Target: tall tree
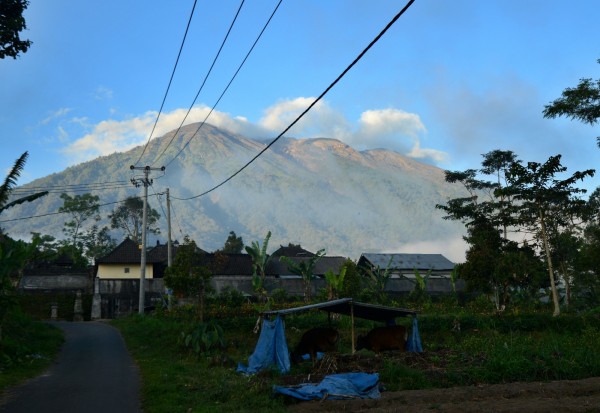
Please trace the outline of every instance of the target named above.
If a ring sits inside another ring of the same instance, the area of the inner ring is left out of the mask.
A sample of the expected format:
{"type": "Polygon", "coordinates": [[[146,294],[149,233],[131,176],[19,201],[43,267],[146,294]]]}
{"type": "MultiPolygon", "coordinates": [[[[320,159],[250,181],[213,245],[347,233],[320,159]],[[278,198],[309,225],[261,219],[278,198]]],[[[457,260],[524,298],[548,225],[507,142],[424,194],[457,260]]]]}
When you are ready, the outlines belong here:
{"type": "Polygon", "coordinates": [[[510,245],[508,234],[509,230],[515,224],[512,195],[501,191],[507,184],[507,173],[511,164],[518,159],[512,151],[494,150],[483,155],[482,168],[463,171],[446,171],[445,176],[447,183],[461,183],[466,189],[468,196],[448,200],[446,204],[440,204],[435,206],[448,214],[443,218],[462,221],[468,229],[465,239],[470,246],[466,256],[466,262],[457,267],[457,274],[467,281],[467,288],[492,295],[498,309],[507,303],[511,292],[516,286],[512,279],[508,279],[496,271],[498,263],[510,245]]]}
{"type": "Polygon", "coordinates": [[[311,300],[312,281],[314,278],[314,270],[317,263],[325,254],[325,250],[321,248],[315,255],[308,258],[297,258],[294,260],[285,256],[281,256],[279,260],[286,263],[289,269],[293,274],[301,276],[304,284],[304,301],[308,304],[311,300]]]}
{"type": "Polygon", "coordinates": [[[251,256],[253,263],[252,265],[253,269],[253,275],[252,282],[253,288],[263,302],[266,302],[267,296],[267,292],[264,286],[264,283],[266,275],[266,267],[272,257],[267,253],[268,244],[272,233],[269,230],[262,244],[262,247],[258,241],[252,241],[251,246],[245,246],[246,253],[251,256]]]}
{"type": "Polygon", "coordinates": [[[20,32],[26,29],[26,22],[23,14],[29,3],[29,0],[2,0],[0,3],[0,59],[7,57],[17,58],[20,53],[26,53],[32,42],[28,40],[21,40],[20,36],[20,32]]]}
{"type": "Polygon", "coordinates": [[[84,254],[91,264],[92,263],[99,258],[106,255],[114,249],[117,245],[114,239],[110,236],[108,226],[100,227],[94,223],[81,237],[84,249],[84,254]]]}
{"type": "Polygon", "coordinates": [[[64,213],[68,213],[71,217],[70,221],[65,222],[63,232],[70,240],[72,245],[77,248],[82,250],[83,246],[79,239],[84,223],[90,219],[96,221],[100,221],[99,210],[99,197],[88,193],[81,195],[76,195],[72,197],[66,193],[62,193],[60,197],[63,199],[63,206],[59,208],[59,212],[64,213]]]}
{"type": "MultiPolygon", "coordinates": [[[[128,237],[140,244],[143,224],[143,200],[138,197],[128,197],[122,204],[117,207],[109,217],[112,229],[120,229],[124,231],[128,237]]],[[[158,221],[161,215],[155,209],[148,207],[147,212],[147,232],[155,234],[160,234],[160,229],[155,225],[158,221]]]]}
{"type": "Polygon", "coordinates": [[[576,198],[577,194],[584,193],[585,190],[576,188],[574,184],[588,176],[594,176],[594,170],[578,171],[566,179],[557,179],[556,175],[564,173],[567,168],[560,163],[561,155],[551,156],[545,163],[529,162],[525,165],[520,162],[513,162],[507,174],[509,185],[501,190],[505,195],[512,196],[518,205],[517,218],[519,225],[538,234],[541,241],[546,260],[554,309],[554,316],[560,315],[560,308],[553,263],[548,224],[552,221],[558,225],[565,227],[572,224],[569,220],[581,210],[582,201],[576,198]]]}
{"type": "MultiPolygon", "coordinates": [[[[563,91],[562,96],[545,106],[543,113],[545,118],[554,118],[560,116],[565,116],[571,119],[581,121],[590,125],[595,125],[600,117],[600,79],[594,80],[590,78],[582,78],[577,86],[573,88],[567,88],[563,91]]],[[[600,147],[600,137],[597,137],[597,143],[600,147]]],[[[600,64],[600,58],[597,62],[600,64]]]]}
{"type": "Polygon", "coordinates": [[[244,248],[242,237],[238,237],[234,231],[230,231],[229,235],[226,241],[222,250],[223,253],[238,254],[242,252],[244,248]]]}

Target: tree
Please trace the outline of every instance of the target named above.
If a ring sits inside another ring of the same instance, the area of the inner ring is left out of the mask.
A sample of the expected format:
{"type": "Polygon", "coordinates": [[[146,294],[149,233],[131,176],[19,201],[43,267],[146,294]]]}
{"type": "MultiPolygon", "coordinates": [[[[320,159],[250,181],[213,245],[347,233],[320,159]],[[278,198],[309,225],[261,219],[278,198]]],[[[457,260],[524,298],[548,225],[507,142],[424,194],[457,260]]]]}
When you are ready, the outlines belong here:
{"type": "Polygon", "coordinates": [[[389,298],[386,292],[387,284],[391,278],[392,274],[392,263],[393,259],[391,256],[390,259],[384,269],[383,269],[378,266],[372,267],[365,267],[360,268],[367,278],[369,292],[373,294],[376,301],[381,304],[387,304],[389,298]]]}
{"type": "Polygon", "coordinates": [[[20,32],[26,29],[26,23],[23,14],[29,3],[28,0],[2,0],[0,3],[0,60],[8,56],[16,59],[20,52],[25,53],[33,42],[20,39],[20,32]]]}
{"type": "Polygon", "coordinates": [[[289,269],[293,274],[301,276],[304,284],[304,300],[307,304],[311,301],[312,281],[314,277],[314,271],[316,264],[325,254],[325,250],[321,248],[315,255],[308,258],[301,258],[297,261],[285,256],[281,256],[279,260],[286,263],[289,269]]]}
{"type": "Polygon", "coordinates": [[[0,344],[2,341],[2,328],[7,317],[11,309],[18,305],[14,294],[16,285],[18,284],[21,273],[25,265],[33,255],[36,247],[35,243],[27,244],[22,241],[15,241],[3,235],[0,239],[0,344]]]}
{"type": "MultiPolygon", "coordinates": [[[[143,224],[143,200],[138,197],[128,197],[121,205],[117,207],[109,217],[112,229],[120,229],[124,231],[128,237],[140,244],[143,224]]],[[[149,207],[147,210],[147,232],[155,234],[161,233],[158,227],[152,227],[159,221],[160,215],[155,209],[149,207]]]]}
{"type": "Polygon", "coordinates": [[[81,237],[84,250],[84,254],[90,262],[94,262],[96,259],[106,255],[112,251],[116,247],[116,243],[109,233],[109,228],[105,226],[101,228],[98,225],[94,224],[81,237]]]}
{"type": "Polygon", "coordinates": [[[208,266],[204,254],[197,246],[195,241],[186,236],[183,244],[179,246],[173,265],[166,269],[164,280],[165,284],[174,291],[175,294],[182,296],[193,297],[197,300],[199,322],[203,322],[205,297],[210,285],[210,281],[212,274],[208,266]]]}
{"type": "Polygon", "coordinates": [[[3,183],[0,187],[0,213],[7,209],[23,203],[32,201],[48,194],[49,192],[45,191],[22,197],[10,202],[8,202],[11,193],[16,185],[16,182],[24,167],[28,156],[28,152],[24,152],[15,162],[15,163],[6,177],[3,183]]]}
{"type": "Polygon", "coordinates": [[[63,192],[60,197],[63,201],[63,206],[59,208],[59,212],[70,214],[72,219],[64,224],[63,232],[70,240],[73,247],[83,250],[83,246],[79,239],[80,232],[84,223],[91,218],[96,221],[100,221],[99,210],[99,197],[88,193],[81,195],[76,195],[73,197],[63,192]]]}
{"type": "Polygon", "coordinates": [[[333,272],[331,269],[327,270],[324,275],[327,285],[328,300],[338,299],[340,293],[343,289],[345,277],[347,270],[348,266],[342,265],[338,273],[333,272]]]}
{"type": "Polygon", "coordinates": [[[238,254],[242,252],[244,248],[242,237],[237,237],[235,231],[230,231],[229,235],[226,241],[222,250],[223,253],[234,254],[238,254]]]}
{"type": "MultiPolygon", "coordinates": [[[[558,116],[565,116],[573,120],[578,120],[591,125],[595,125],[600,117],[600,79],[594,80],[590,78],[581,78],[579,84],[574,88],[567,88],[563,91],[562,96],[545,106],[543,113],[545,118],[555,118],[558,116]]],[[[597,137],[597,143],[600,147],[600,137],[597,137]]],[[[600,64],[600,58],[597,62],[600,64]]]]}
{"type": "Polygon", "coordinates": [[[545,163],[529,162],[525,165],[520,162],[513,162],[507,174],[509,185],[501,191],[515,200],[518,204],[516,216],[519,225],[538,234],[545,254],[554,309],[554,316],[559,316],[560,308],[553,263],[548,224],[553,221],[555,225],[566,227],[573,224],[568,219],[581,212],[582,201],[574,197],[585,190],[573,187],[576,182],[594,174],[594,170],[579,171],[574,173],[571,177],[561,180],[555,177],[568,169],[560,164],[561,155],[551,156],[545,163]]]}
{"type": "Polygon", "coordinates": [[[466,281],[469,289],[493,295],[498,310],[507,303],[511,292],[515,285],[513,281],[497,271],[497,266],[509,244],[508,236],[509,228],[515,225],[514,210],[512,195],[501,191],[507,184],[507,174],[511,164],[517,161],[517,156],[512,151],[494,150],[483,155],[482,165],[480,169],[469,169],[465,171],[446,171],[445,178],[448,183],[461,183],[466,189],[468,196],[448,200],[446,204],[440,204],[435,206],[448,214],[443,218],[462,221],[468,230],[465,239],[470,246],[467,252],[465,262],[457,267],[456,273],[466,281]]]}
{"type": "Polygon", "coordinates": [[[261,246],[258,241],[252,241],[251,246],[245,246],[246,252],[251,256],[253,263],[252,265],[253,271],[252,285],[254,290],[262,301],[266,303],[267,292],[264,286],[264,282],[266,275],[266,267],[271,258],[267,253],[268,244],[272,233],[269,230],[261,246]]]}

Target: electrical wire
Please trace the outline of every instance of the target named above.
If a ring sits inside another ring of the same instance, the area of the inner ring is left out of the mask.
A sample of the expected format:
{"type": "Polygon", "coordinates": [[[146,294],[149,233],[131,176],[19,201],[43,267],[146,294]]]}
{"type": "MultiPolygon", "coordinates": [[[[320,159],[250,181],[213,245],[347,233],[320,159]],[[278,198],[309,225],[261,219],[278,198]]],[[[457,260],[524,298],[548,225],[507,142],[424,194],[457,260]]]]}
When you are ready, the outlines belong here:
{"type": "MultiPolygon", "coordinates": [[[[53,193],[66,193],[89,192],[96,192],[113,190],[124,189],[129,188],[131,184],[129,182],[128,184],[112,185],[108,185],[100,187],[85,187],[79,188],[75,187],[71,188],[62,188],[50,189],[44,192],[53,193]]],[[[36,190],[24,188],[23,189],[15,190],[11,191],[11,195],[21,196],[33,194],[42,191],[40,190],[36,190]]]]}
{"type": "Polygon", "coordinates": [[[171,211],[176,222],[180,233],[182,238],[182,241],[185,237],[185,236],[182,230],[182,228],[177,215],[175,211],[174,206],[175,205],[171,204],[171,211]]]}
{"type": "Polygon", "coordinates": [[[168,167],[181,153],[188,146],[191,141],[197,134],[206,121],[210,116],[230,86],[245,63],[269,24],[279,7],[283,0],[280,0],[253,44],[231,79],[224,90],[203,121],[196,130],[186,143],[178,152],[167,164],[168,167]]]}
{"type": "Polygon", "coordinates": [[[202,83],[197,92],[193,101],[184,117],[176,131],[173,135],[163,151],[160,154],[152,163],[152,165],[156,165],[157,163],[167,150],[170,146],[179,132],[192,109],[200,94],[204,87],[206,82],[212,71],[230,34],[235,23],[244,4],[245,0],[242,0],[238,9],[231,24],[230,25],[225,37],[224,38],[217,53],[214,58],[212,63],[202,83]]]}
{"type": "MultiPolygon", "coordinates": [[[[70,213],[70,211],[65,211],[59,212],[55,212],[43,214],[31,216],[2,220],[0,220],[0,223],[12,222],[17,221],[36,218],[40,218],[50,216],[70,213]]],[[[115,201],[97,205],[90,208],[84,208],[80,210],[90,209],[98,207],[99,208],[105,206],[117,204],[126,202],[128,199],[123,200],[115,201]]],[[[162,195],[164,193],[156,193],[155,196],[162,195]]],[[[141,195],[140,197],[129,197],[130,198],[137,198],[142,199],[141,195]]]]}
{"type": "Polygon", "coordinates": [[[141,154],[137,160],[133,165],[137,165],[143,156],[147,149],[156,127],[163,109],[168,93],[170,89],[175,72],[184,46],[197,2],[197,0],[194,0],[193,6],[190,14],[186,28],[173,69],[158,113],[152,129],[148,139],[141,154]]]}
{"type": "Polygon", "coordinates": [[[390,22],[385,27],[369,44],[353,61],[304,111],[273,140],[248,162],[234,173],[217,185],[206,191],[196,196],[185,198],[180,198],[173,196],[170,197],[177,200],[191,200],[206,195],[220,187],[232,179],[244,170],[281,138],[289,130],[333,88],[347,73],[367,52],[389,29],[408,9],[412,5],[415,0],[409,0],[402,10],[392,18],[390,22]]]}

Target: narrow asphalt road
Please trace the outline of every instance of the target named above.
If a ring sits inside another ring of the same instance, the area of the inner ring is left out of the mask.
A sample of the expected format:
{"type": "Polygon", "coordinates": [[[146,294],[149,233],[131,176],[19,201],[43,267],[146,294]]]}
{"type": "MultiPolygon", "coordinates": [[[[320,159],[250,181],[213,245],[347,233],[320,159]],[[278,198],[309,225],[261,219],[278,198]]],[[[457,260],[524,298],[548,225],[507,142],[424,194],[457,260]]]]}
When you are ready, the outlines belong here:
{"type": "Polygon", "coordinates": [[[64,413],[141,413],[140,396],[140,379],[138,370],[128,353],[120,333],[109,325],[99,322],[60,322],[55,324],[65,332],[65,342],[57,360],[46,373],[22,385],[8,391],[0,401],[0,413],[29,413],[33,412],[64,413]]]}

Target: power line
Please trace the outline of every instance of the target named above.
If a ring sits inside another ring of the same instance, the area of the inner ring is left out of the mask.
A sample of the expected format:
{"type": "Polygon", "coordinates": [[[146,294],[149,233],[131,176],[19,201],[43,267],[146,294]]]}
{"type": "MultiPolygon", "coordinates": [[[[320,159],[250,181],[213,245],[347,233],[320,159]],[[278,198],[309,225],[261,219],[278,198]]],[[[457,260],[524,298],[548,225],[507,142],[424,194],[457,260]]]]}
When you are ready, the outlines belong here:
{"type": "Polygon", "coordinates": [[[137,165],[143,156],[147,149],[156,127],[163,109],[168,93],[170,89],[175,72],[177,67],[188,32],[192,19],[194,12],[196,6],[197,0],[194,0],[193,6],[190,14],[186,28],[173,69],[158,113],[152,129],[149,136],[148,140],[140,156],[134,164],[137,165]]]}
{"type": "Polygon", "coordinates": [[[59,188],[64,188],[84,186],[98,186],[116,184],[128,184],[129,181],[120,180],[118,181],[95,182],[76,184],[49,185],[41,186],[24,186],[16,188],[12,191],[22,190],[20,189],[25,189],[29,190],[30,189],[41,190],[59,188]]]}
{"type": "Polygon", "coordinates": [[[212,63],[198,91],[182,121],[163,151],[160,154],[151,164],[156,164],[170,146],[175,138],[178,134],[180,130],[192,109],[200,94],[204,87],[206,82],[214,67],[226,42],[237,19],[241,10],[245,0],[242,0],[238,9],[231,24],[230,25],[225,37],[224,38],[217,53],[214,58],[212,63]]]}
{"type": "Polygon", "coordinates": [[[238,170],[219,184],[200,194],[189,198],[179,198],[172,196],[173,199],[182,200],[189,200],[201,197],[217,189],[232,179],[240,173],[252,163],[275,143],[288,131],[334,87],[347,73],[367,52],[388,30],[405,12],[412,5],[415,0],[409,0],[402,10],[392,18],[392,19],[385,27],[369,44],[353,61],[307,108],[289,125],[274,139],[254,157],[238,170]]]}
{"type": "Polygon", "coordinates": [[[171,210],[172,212],[178,227],[180,233],[183,241],[184,237],[185,239],[185,236],[182,230],[181,225],[179,221],[178,217],[175,211],[173,204],[171,204],[171,210]]]}
{"type": "MultiPolygon", "coordinates": [[[[52,193],[64,193],[87,192],[95,192],[113,190],[123,189],[129,187],[129,185],[109,185],[111,186],[95,187],[90,187],[76,188],[78,187],[70,188],[64,188],[50,189],[45,192],[52,193]]],[[[36,190],[22,189],[16,190],[11,191],[11,195],[16,195],[20,196],[35,193],[41,190],[36,190]]]]}
{"type": "MultiPolygon", "coordinates": [[[[50,216],[63,214],[70,213],[70,211],[64,211],[60,212],[55,212],[37,215],[25,217],[16,218],[4,220],[0,220],[0,223],[12,222],[17,221],[36,218],[40,218],[50,216]]],[[[97,205],[98,208],[105,206],[121,203],[127,202],[127,198],[126,200],[120,200],[97,205]]],[[[80,210],[92,209],[96,207],[95,205],[91,208],[84,208],[80,210]]],[[[155,193],[155,197],[161,195],[164,193],[155,193]]],[[[141,197],[133,197],[135,198],[143,198],[141,197]]]]}

